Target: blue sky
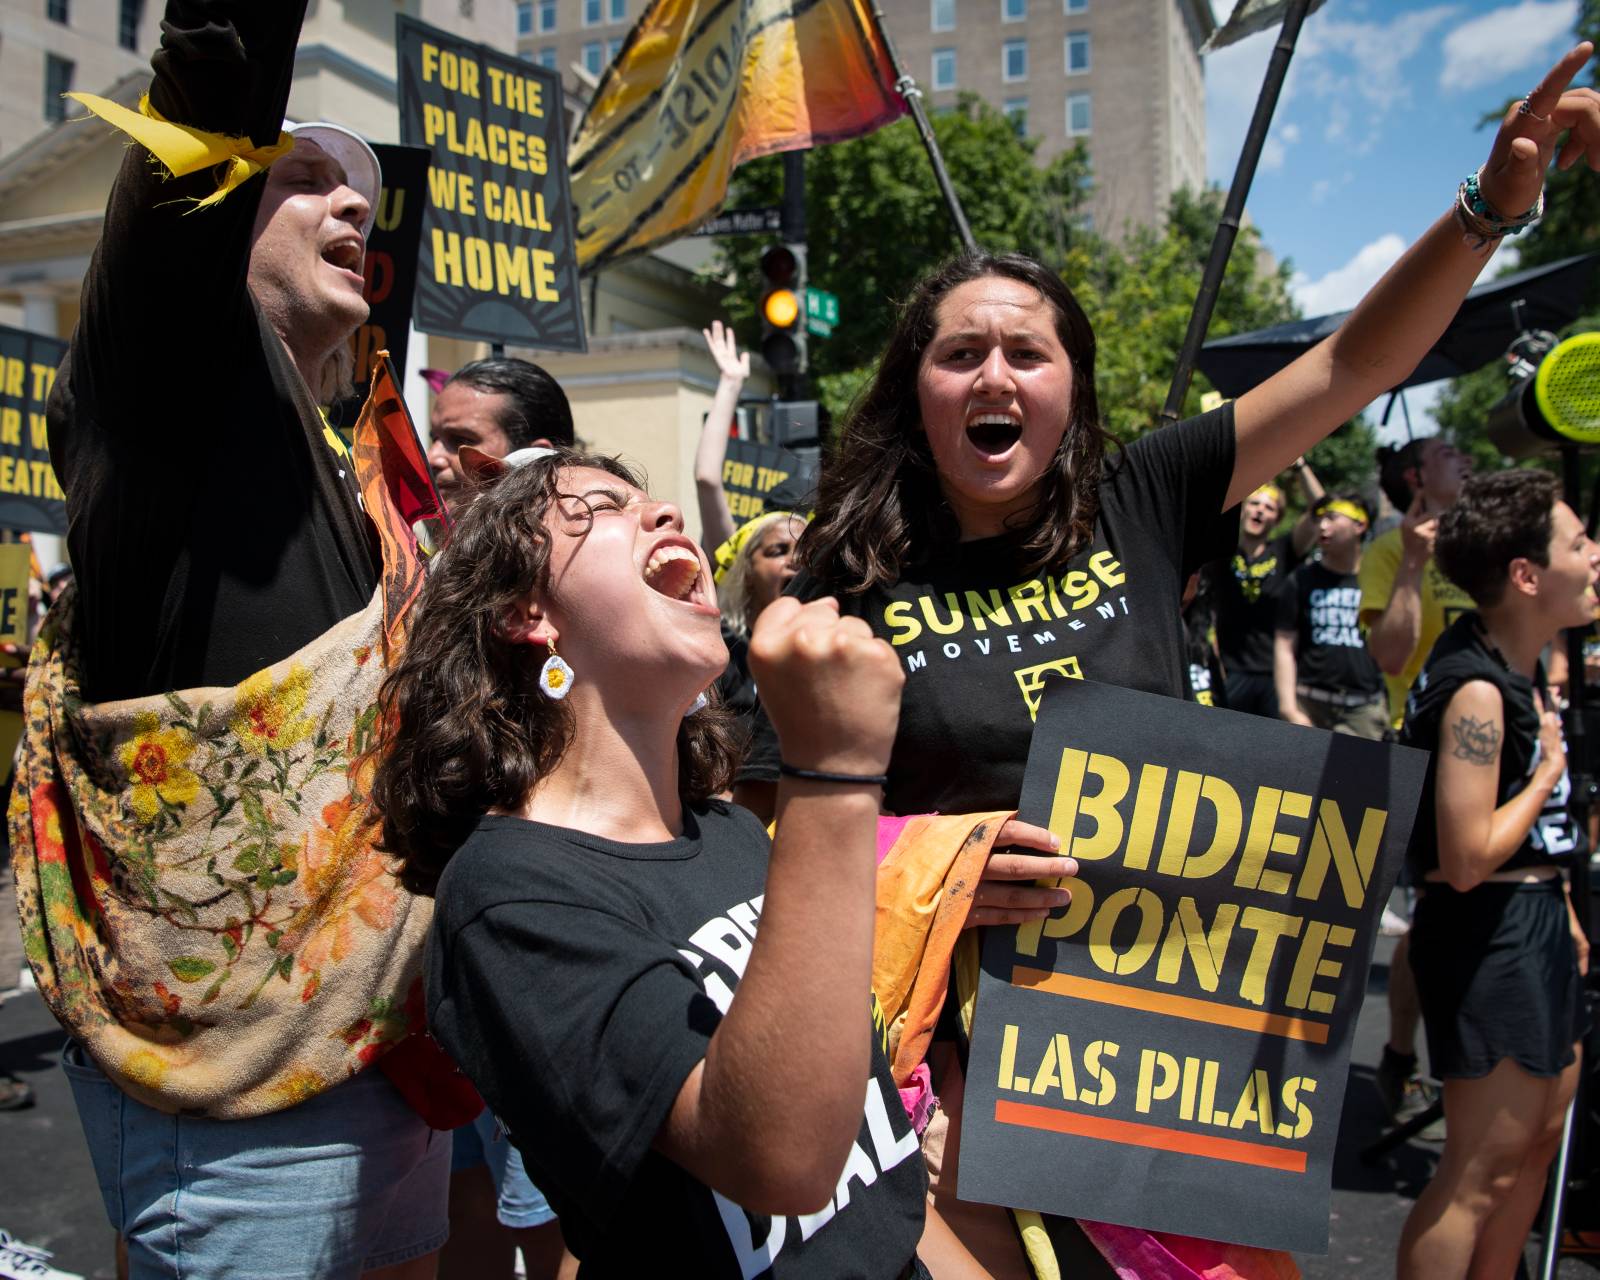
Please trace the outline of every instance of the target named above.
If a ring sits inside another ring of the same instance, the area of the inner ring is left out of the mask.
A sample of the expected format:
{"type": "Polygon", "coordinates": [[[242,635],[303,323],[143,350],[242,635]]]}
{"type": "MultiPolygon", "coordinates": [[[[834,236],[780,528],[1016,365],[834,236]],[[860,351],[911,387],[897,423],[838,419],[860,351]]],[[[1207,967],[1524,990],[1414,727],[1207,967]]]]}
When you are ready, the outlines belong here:
{"type": "MultiPolygon", "coordinates": [[[[1293,291],[1308,316],[1350,307],[1429,223],[1450,206],[1459,181],[1485,159],[1494,133],[1476,126],[1484,112],[1531,88],[1571,41],[1579,0],[1462,0],[1441,4],[1418,0],[1329,0],[1304,26],[1246,208],[1273,253],[1295,267],[1293,291]]],[[[1208,171],[1212,182],[1228,187],[1276,34],[1265,32],[1206,58],[1208,171]]],[[[1421,388],[1406,393],[1414,427],[1431,432],[1427,411],[1437,389],[1421,388]]],[[[1232,0],[1211,0],[1220,23],[1232,0]]],[[[1514,241],[1508,241],[1499,258],[1514,254],[1514,241]]]]}

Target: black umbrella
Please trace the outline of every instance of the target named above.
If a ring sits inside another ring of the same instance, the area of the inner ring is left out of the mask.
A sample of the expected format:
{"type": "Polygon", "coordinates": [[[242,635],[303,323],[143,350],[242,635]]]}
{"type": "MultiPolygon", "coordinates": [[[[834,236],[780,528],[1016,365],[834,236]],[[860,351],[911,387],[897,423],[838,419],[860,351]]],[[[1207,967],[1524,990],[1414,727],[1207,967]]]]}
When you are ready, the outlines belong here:
{"type": "MultiPolygon", "coordinates": [[[[1469,373],[1502,356],[1520,332],[1530,329],[1558,330],[1578,317],[1599,255],[1590,253],[1524,271],[1477,286],[1468,293],[1453,321],[1414,371],[1391,391],[1469,373]]],[[[1262,382],[1337,329],[1349,313],[1345,312],[1293,322],[1206,342],[1197,362],[1214,387],[1226,397],[1235,398],[1262,382]]]]}

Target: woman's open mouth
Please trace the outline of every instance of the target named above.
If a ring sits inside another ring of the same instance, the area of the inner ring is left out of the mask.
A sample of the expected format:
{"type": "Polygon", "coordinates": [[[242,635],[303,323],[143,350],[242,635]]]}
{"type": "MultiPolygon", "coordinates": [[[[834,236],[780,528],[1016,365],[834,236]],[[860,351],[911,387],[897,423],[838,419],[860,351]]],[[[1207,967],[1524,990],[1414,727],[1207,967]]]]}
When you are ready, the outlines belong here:
{"type": "Polygon", "coordinates": [[[644,569],[644,581],[655,591],[671,599],[692,605],[703,610],[717,611],[703,587],[702,568],[699,557],[689,548],[679,545],[668,544],[657,548],[651,555],[644,569]]]}
{"type": "Polygon", "coordinates": [[[987,458],[996,459],[1004,456],[1018,443],[1022,434],[1022,423],[1006,414],[988,414],[974,418],[966,427],[967,439],[978,452],[987,458]]]}

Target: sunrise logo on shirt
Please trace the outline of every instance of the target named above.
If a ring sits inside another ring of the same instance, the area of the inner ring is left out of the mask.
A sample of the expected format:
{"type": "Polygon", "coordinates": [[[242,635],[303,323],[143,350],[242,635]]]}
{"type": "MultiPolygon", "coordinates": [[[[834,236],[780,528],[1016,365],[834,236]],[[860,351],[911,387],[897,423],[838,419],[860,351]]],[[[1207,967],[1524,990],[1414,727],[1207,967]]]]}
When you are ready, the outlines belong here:
{"type": "Polygon", "coordinates": [[[1014,675],[1029,711],[1031,719],[1036,722],[1047,675],[1054,673],[1069,679],[1083,679],[1081,666],[1076,656],[1015,670],[1014,675]]]}

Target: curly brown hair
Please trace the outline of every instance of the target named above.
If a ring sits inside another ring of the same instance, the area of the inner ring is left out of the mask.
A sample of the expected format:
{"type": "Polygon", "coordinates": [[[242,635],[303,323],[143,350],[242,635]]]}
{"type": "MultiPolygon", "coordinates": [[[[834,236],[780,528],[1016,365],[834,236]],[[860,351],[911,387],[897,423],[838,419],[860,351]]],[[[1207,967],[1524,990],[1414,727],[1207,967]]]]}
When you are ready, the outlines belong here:
{"type": "Polygon", "coordinates": [[[1111,439],[1101,425],[1095,388],[1095,335],[1086,314],[1059,275],[1033,259],[1017,254],[967,253],[951,259],[920,282],[903,305],[870,385],[849,411],[832,464],[822,470],[815,516],[799,549],[804,566],[831,591],[852,594],[898,580],[905,565],[959,539],[957,523],[940,489],[935,463],[921,424],[917,386],[922,357],[935,335],[937,306],[958,286],[986,277],[1006,277],[1034,288],[1051,306],[1073,373],[1073,402],[1052,466],[1045,472],[1038,502],[1015,528],[1024,574],[1067,559],[1091,541],[1106,450],[1111,439]]]}
{"type": "Polygon", "coordinates": [[[1468,479],[1456,503],[1440,517],[1434,552],[1439,569],[1482,608],[1500,604],[1509,580],[1510,562],[1521,557],[1541,566],[1548,566],[1555,507],[1561,496],[1560,482],[1550,473],[1534,469],[1513,469],[1476,475],[1468,479]]]}
{"type": "MultiPolygon", "coordinates": [[[[596,468],[642,488],[633,472],[614,458],[561,450],[488,481],[460,514],[446,548],[432,560],[402,655],[379,689],[380,722],[385,728],[371,797],[382,821],[381,847],[399,857],[401,881],[413,892],[431,894],[450,858],[487,810],[520,808],[536,783],[559,764],[575,732],[571,708],[539,692],[539,667],[527,645],[506,639],[502,624],[513,607],[548,588],[551,542],[544,518],[559,496],[558,475],[566,467],[596,468]]],[[[738,756],[727,715],[714,705],[686,718],[678,734],[679,788],[685,803],[697,804],[729,787],[738,756]]]]}

